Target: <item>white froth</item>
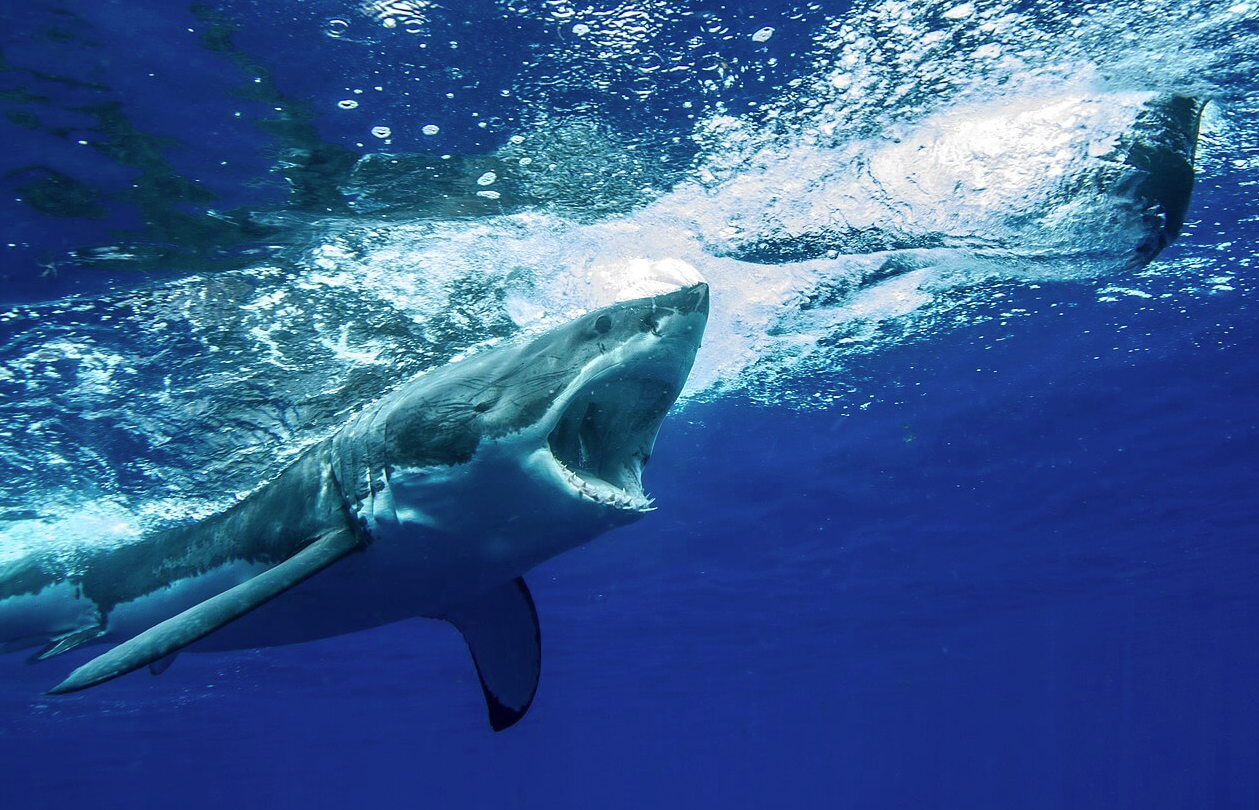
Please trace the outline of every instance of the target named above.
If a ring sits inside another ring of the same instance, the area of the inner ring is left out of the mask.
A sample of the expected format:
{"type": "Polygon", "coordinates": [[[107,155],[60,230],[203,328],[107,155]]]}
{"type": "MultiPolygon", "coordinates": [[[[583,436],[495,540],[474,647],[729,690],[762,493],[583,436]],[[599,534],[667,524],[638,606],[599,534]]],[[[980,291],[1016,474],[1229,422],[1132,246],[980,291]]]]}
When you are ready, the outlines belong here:
{"type": "MultiPolygon", "coordinates": [[[[1105,200],[1082,194],[1073,206],[1063,199],[1063,184],[1097,170],[1154,94],[1147,92],[1101,92],[1079,84],[1033,95],[1025,94],[962,104],[927,117],[912,126],[897,125],[871,137],[828,148],[804,142],[767,147],[751,157],[742,171],[713,188],[682,189],[657,204],[675,217],[691,219],[704,240],[719,250],[734,251],[761,238],[797,239],[828,230],[847,234],[878,233],[1013,245],[1020,250],[1045,249],[1066,250],[1078,242],[1082,232],[1097,233],[1097,240],[1124,244],[1134,238],[1116,222],[1114,234],[1103,234],[1105,200]]],[[[832,132],[839,119],[821,122],[823,132],[832,132]]]]}
{"type": "Polygon", "coordinates": [[[694,266],[678,258],[653,259],[642,257],[633,257],[596,265],[590,269],[590,280],[594,300],[599,306],[641,298],[663,295],[704,282],[704,278],[694,266]]]}
{"type": "MultiPolygon", "coordinates": [[[[1127,0],[1069,13],[1003,0],[990,2],[873,0],[818,31],[814,66],[746,120],[726,108],[697,124],[695,179],[630,215],[596,224],[538,212],[443,222],[322,222],[302,272],[259,267],[152,287],[117,310],[118,336],[74,331],[77,315],[66,305],[21,311],[36,326],[2,358],[0,380],[25,392],[8,431],[11,455],[41,479],[9,484],[14,501],[42,517],[0,526],[0,559],[55,539],[109,545],[137,532],[122,497],[107,510],[83,490],[99,479],[100,493],[123,493],[123,477],[38,402],[51,402],[105,430],[116,426],[143,456],[135,465],[151,478],[141,503],[203,504],[228,495],[204,490],[233,475],[275,472],[277,458],[309,441],[380,386],[471,348],[538,333],[600,306],[708,281],[713,289],[710,323],[686,394],[738,389],[773,400],[763,380],[790,380],[794,368],[841,368],[852,352],[931,327],[940,302],[995,280],[1070,280],[1115,273],[1115,267],[1066,256],[1071,250],[1103,249],[1127,236],[1105,223],[1105,200],[1092,193],[1061,194],[1082,167],[1106,161],[1152,91],[1224,97],[1208,110],[1199,165],[1252,178],[1259,162],[1236,144],[1254,142],[1249,54],[1256,52],[1256,33],[1238,18],[1253,13],[1254,3],[1127,0]],[[820,232],[863,234],[874,228],[898,235],[930,235],[931,250],[843,244],[803,262],[746,249],[769,241],[795,245],[820,232]],[[231,393],[243,381],[252,396],[224,422],[206,423],[207,391],[231,393]],[[319,422],[308,419],[314,395],[292,379],[315,375],[324,392],[347,392],[319,422]],[[193,443],[195,477],[161,454],[170,443],[201,434],[224,443],[193,443]],[[153,357],[182,357],[186,333],[204,354],[168,371],[153,357]],[[151,358],[124,343],[134,327],[155,348],[151,358]],[[253,291],[244,301],[234,297],[232,280],[253,291]]],[[[1248,266],[1162,261],[1147,272],[1198,274],[1203,294],[1225,294],[1248,266]]],[[[1137,300],[1127,280],[1118,279],[1099,293],[1107,300],[1137,300]]],[[[591,25],[585,41],[613,49],[608,27],[591,25]]],[[[641,31],[626,27],[615,48],[637,48],[641,31]]]]}
{"type": "Polygon", "coordinates": [[[931,276],[931,270],[923,269],[902,275],[861,290],[838,313],[840,319],[869,320],[887,320],[909,315],[932,301],[932,296],[920,288],[931,276]]]}
{"type": "Polygon", "coordinates": [[[0,566],[14,563],[37,552],[54,565],[70,564],[75,550],[87,546],[118,546],[134,540],[141,534],[134,515],[125,504],[113,499],[99,500],[76,500],[71,497],[49,498],[32,505],[31,511],[37,516],[28,519],[0,523],[0,566]]]}

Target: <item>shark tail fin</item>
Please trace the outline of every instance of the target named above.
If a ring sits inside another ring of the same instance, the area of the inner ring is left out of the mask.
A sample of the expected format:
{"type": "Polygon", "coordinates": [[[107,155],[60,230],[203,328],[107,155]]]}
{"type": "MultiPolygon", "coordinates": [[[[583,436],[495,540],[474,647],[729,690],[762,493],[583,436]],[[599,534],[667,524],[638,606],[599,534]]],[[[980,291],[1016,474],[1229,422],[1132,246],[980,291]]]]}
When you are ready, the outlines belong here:
{"type": "Polygon", "coordinates": [[[491,726],[496,731],[504,730],[519,721],[527,711],[536,693],[540,674],[541,643],[537,613],[530,593],[523,579],[518,577],[446,612],[443,617],[460,631],[471,652],[485,697],[491,726]]]}
{"type": "MultiPolygon", "coordinates": [[[[327,533],[291,557],[247,581],[206,600],[122,643],[73,671],[64,681],[50,690],[48,694],[62,694],[88,688],[169,657],[179,650],[251,611],[312,576],[360,547],[360,542],[348,528],[327,533]]],[[[158,669],[164,669],[163,663],[157,663],[158,669]]]]}

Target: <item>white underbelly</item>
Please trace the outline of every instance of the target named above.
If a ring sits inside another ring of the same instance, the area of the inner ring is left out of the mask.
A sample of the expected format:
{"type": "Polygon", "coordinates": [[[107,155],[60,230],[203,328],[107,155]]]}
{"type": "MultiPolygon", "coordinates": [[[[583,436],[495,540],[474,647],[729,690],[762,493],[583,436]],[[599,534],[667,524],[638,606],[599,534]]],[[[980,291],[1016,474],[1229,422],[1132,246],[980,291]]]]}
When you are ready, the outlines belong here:
{"type": "MultiPolygon", "coordinates": [[[[440,617],[448,607],[522,575],[543,560],[582,543],[627,520],[602,507],[568,493],[543,476],[524,474],[518,457],[506,446],[478,456],[478,462],[440,470],[402,471],[362,505],[361,516],[368,521],[373,542],[191,646],[189,650],[234,649],[290,644],[354,632],[414,617],[440,617]]],[[[235,562],[196,577],[185,578],[135,600],[114,607],[107,618],[107,635],[100,640],[118,643],[265,571],[266,565],[235,562]]]]}

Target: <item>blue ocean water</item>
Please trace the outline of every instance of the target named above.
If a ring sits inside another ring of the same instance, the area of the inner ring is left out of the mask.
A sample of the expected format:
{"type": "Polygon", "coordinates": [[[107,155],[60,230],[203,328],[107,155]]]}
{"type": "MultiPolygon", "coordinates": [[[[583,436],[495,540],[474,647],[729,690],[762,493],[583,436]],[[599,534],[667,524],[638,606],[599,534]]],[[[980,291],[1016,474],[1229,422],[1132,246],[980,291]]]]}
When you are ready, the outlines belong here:
{"type": "Polygon", "coordinates": [[[221,507],[383,388],[470,347],[546,328],[635,272],[630,257],[683,257],[713,284],[713,321],[688,394],[665,424],[645,480],[659,511],[543,565],[528,577],[543,625],[542,687],[526,719],[503,734],[489,731],[474,669],[453,628],[421,620],[299,646],[181,656],[170,670],[55,699],[42,693],[92,650],[27,667],[22,653],[0,657],[0,782],[5,807],[261,806],[1170,808],[1259,806],[1259,559],[1253,526],[1259,511],[1259,294],[1252,278],[1258,133],[1252,100],[1257,8],[1248,3],[976,4],[563,3],[469,3],[76,4],[4,10],[3,307],[3,552],[102,538],[221,507]],[[1124,267],[1125,230],[1108,225],[1109,198],[1074,194],[1002,193],[1000,173],[1041,159],[1044,140],[1021,106],[1074,121],[1049,152],[1080,172],[1098,128],[1131,126],[1129,93],[1180,93],[1207,101],[1185,233],[1147,266],[1124,267]],[[964,165],[930,205],[900,187],[879,196],[845,175],[877,177],[883,159],[900,171],[964,165]],[[1024,122],[998,138],[1018,155],[948,141],[971,122],[1024,122]],[[781,247],[837,234],[833,209],[877,245],[856,250],[854,236],[806,257],[781,247]],[[895,255],[910,271],[869,270],[867,255],[895,255]],[[344,383],[331,401],[313,395],[330,378],[344,383]]]}

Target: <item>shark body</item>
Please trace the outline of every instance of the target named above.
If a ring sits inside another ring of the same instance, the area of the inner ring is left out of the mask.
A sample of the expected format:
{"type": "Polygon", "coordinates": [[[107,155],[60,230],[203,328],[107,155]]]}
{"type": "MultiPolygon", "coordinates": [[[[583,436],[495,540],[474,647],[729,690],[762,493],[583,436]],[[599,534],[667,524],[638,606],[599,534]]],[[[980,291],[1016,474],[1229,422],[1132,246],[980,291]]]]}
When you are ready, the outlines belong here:
{"type": "Polygon", "coordinates": [[[85,689],[147,665],[158,673],[184,648],[221,649],[284,644],[338,635],[417,616],[448,620],[462,632],[477,665],[493,728],[504,729],[523,717],[536,691],[541,660],[537,614],[522,576],[539,563],[642,516],[652,508],[640,481],[663,418],[687,379],[707,321],[708,289],[701,282],[671,293],[614,304],[518,345],[495,348],[421,376],[359,413],[328,439],[310,448],[279,476],[222,513],[117,547],[86,549],[69,561],[23,558],[0,569],[0,641],[9,649],[44,645],[33,658],[43,660],[91,643],[117,643],[50,690],[54,694],[85,689]]]}

